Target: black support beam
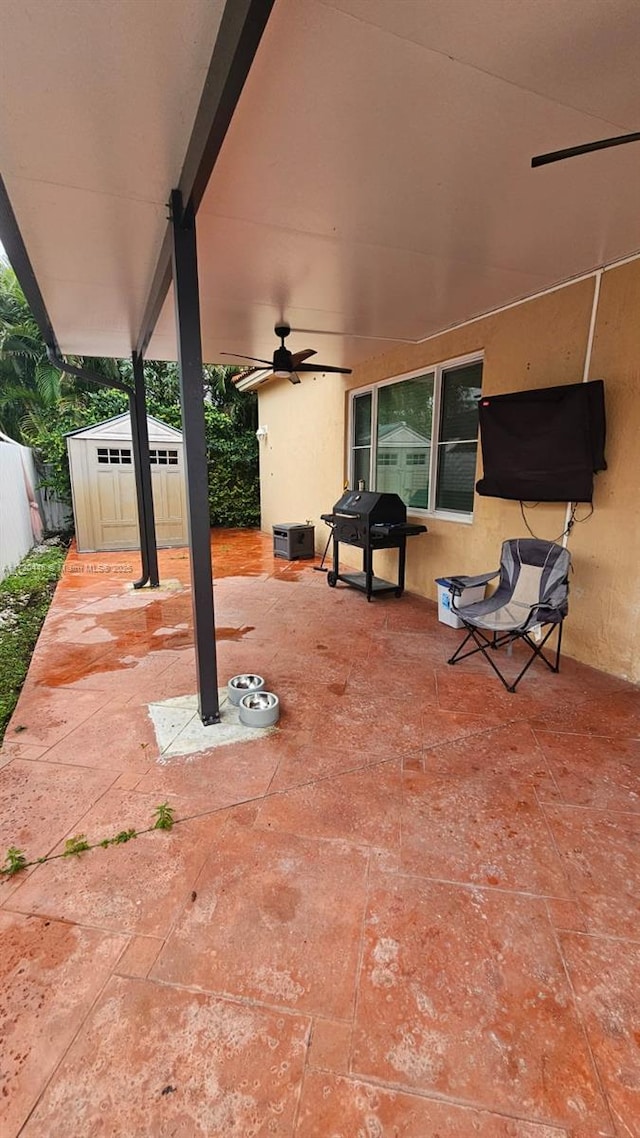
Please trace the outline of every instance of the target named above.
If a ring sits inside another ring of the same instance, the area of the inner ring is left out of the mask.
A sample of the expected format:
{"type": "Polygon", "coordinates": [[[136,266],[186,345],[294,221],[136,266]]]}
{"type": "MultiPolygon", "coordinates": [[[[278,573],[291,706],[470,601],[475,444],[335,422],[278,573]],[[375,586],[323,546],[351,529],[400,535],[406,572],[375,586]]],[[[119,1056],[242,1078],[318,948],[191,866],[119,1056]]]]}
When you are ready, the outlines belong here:
{"type": "Polygon", "coordinates": [[[219,710],[210,530],[208,471],[203,392],[203,373],[197,259],[195,212],[190,202],[184,208],[181,192],[177,190],[172,192],[171,203],[173,246],[173,278],[184,444],[195,648],[200,717],[206,726],[220,721],[219,710]]]}
{"type": "Polygon", "coordinates": [[[142,588],[147,582],[151,588],[159,587],[159,576],[151,470],[150,464],[146,400],[143,361],[135,353],[132,358],[134,385],[133,399],[131,401],[131,419],[134,463],[139,523],[144,530],[140,535],[142,566],[142,574],[140,580],[134,582],[134,588],[142,588]]]}

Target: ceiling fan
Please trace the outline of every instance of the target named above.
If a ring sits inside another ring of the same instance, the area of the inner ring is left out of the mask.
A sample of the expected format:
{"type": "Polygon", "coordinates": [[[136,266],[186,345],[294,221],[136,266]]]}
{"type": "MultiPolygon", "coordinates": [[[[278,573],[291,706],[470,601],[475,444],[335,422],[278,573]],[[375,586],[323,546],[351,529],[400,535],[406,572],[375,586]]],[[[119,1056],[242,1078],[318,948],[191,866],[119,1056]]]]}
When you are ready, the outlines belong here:
{"type": "Polygon", "coordinates": [[[531,164],[533,168],[603,149],[609,148],[632,142],[640,141],[640,132],[635,132],[580,145],[532,157],[531,164]]]}
{"type": "Polygon", "coordinates": [[[285,339],[289,336],[291,329],[288,323],[277,323],[274,329],[275,333],[281,340],[280,346],[274,350],[273,359],[269,360],[247,356],[236,353],[220,353],[224,355],[246,360],[272,368],[274,377],[289,379],[291,383],[296,384],[300,383],[299,372],[324,372],[342,374],[351,374],[351,369],[327,365],[311,364],[303,362],[317,353],[312,349],[307,349],[293,354],[285,345],[285,339]]]}

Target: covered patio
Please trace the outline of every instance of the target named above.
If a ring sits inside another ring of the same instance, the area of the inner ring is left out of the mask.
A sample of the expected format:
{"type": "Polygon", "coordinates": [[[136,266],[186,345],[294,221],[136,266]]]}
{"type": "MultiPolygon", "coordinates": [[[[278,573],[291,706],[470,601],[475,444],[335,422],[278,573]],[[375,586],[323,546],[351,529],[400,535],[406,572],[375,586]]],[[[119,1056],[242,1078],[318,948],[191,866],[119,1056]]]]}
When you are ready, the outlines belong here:
{"type": "Polygon", "coordinates": [[[87,357],[132,358],[130,398],[141,554],[70,555],[0,756],[1,843],[42,861],[0,882],[1,1138],[76,1138],[632,1138],[640,1134],[640,727],[638,585],[638,386],[640,275],[637,144],[532,171],[532,156],[637,130],[639,9],[631,0],[470,4],[465,0],[94,0],[93,4],[25,2],[10,9],[0,85],[0,232],[54,366],[87,381],[87,357]],[[459,634],[440,625],[431,596],[440,573],[488,570],[502,540],[522,531],[516,501],[479,500],[467,518],[417,506],[430,531],[414,543],[406,596],[365,601],[304,563],[275,562],[268,533],[216,531],[211,554],[202,362],[257,361],[240,383],[259,389],[262,525],[321,517],[353,478],[352,399],[391,382],[475,360],[489,394],[606,379],[609,471],[598,482],[593,522],[569,534],[570,502],[541,503],[535,532],[570,542],[576,566],[561,674],[533,667],[514,697],[476,659],[448,668],[459,634]],[[144,360],[179,360],[190,547],[156,553],[145,406],[144,360]],[[215,736],[225,681],[245,670],[261,672],[283,703],[279,728],[249,741],[196,750],[182,745],[194,726],[215,736]],[[274,327],[287,322],[303,378],[278,365],[274,327]],[[174,810],[173,829],[149,831],[160,803],[174,810]],[[119,842],[66,858],[66,841],[119,842]]]}
{"type": "Polygon", "coordinates": [[[640,825],[640,692],[629,684],[566,659],[558,677],[536,665],[513,697],[475,660],[451,670],[445,663],[461,634],[438,623],[434,603],[417,597],[366,599],[348,588],[330,589],[311,563],[274,560],[269,537],[254,531],[221,531],[212,543],[220,677],[257,669],[282,699],[280,728],[248,742],[188,755],[160,754],[148,705],[193,694],[195,677],[188,552],[180,549],[160,552],[160,590],[133,591],[128,554],[70,555],[1,754],[0,803],[2,842],[23,848],[30,860],[63,850],[67,838],[84,833],[90,841],[150,825],[154,807],[168,801],[179,821],[170,832],[145,833],[127,843],[47,862],[1,883],[3,1138],[101,1134],[313,1138],[401,1135],[405,1138],[577,1138],[637,1134],[639,1108],[637,993],[640,987],[637,872],[640,825]]]}

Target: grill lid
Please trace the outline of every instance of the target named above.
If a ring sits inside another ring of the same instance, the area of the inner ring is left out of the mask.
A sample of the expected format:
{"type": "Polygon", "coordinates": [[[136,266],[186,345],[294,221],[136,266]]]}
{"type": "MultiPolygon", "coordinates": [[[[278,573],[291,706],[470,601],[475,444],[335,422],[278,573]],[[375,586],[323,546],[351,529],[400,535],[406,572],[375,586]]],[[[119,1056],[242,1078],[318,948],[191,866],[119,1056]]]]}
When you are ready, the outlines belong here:
{"type": "Polygon", "coordinates": [[[399,495],[392,493],[381,493],[369,491],[347,490],[333,508],[333,515],[338,517],[342,515],[348,517],[365,519],[370,527],[375,524],[394,524],[406,522],[406,507],[399,495]]]}

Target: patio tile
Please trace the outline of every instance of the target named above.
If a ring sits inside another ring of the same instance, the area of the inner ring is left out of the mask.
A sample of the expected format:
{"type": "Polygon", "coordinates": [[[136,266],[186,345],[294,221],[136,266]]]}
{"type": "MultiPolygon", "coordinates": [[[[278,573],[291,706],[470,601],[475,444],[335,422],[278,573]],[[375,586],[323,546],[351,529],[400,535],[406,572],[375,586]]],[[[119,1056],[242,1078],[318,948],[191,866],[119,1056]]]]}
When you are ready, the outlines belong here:
{"type": "Polygon", "coordinates": [[[164,942],[162,938],[149,936],[132,936],[115,969],[117,974],[130,977],[145,978],[156,959],[164,942]]]}
{"type": "Polygon", "coordinates": [[[137,773],[139,778],[159,755],[156,740],[146,707],[138,705],[135,697],[111,700],[47,751],[44,761],[74,766],[87,767],[109,771],[115,779],[118,772],[137,773]]]}
{"type": "MultiPolygon", "coordinates": [[[[351,663],[344,655],[336,656],[321,651],[311,652],[302,650],[292,647],[277,653],[268,666],[270,681],[277,691],[278,682],[304,680],[304,685],[308,688],[317,683],[345,683],[348,679],[351,663]]],[[[273,628],[273,636],[279,640],[283,634],[283,630],[273,628]]]]}
{"type": "Polygon", "coordinates": [[[463,778],[468,774],[490,773],[520,778],[524,784],[544,793],[551,800],[559,795],[548,764],[533,732],[525,722],[495,726],[481,733],[426,749],[424,753],[424,769],[439,774],[463,778]]]}
{"type": "Polygon", "coordinates": [[[445,711],[434,708],[424,712],[422,718],[422,735],[423,747],[427,749],[473,736],[477,736],[503,725],[504,720],[492,713],[490,702],[482,714],[470,714],[465,711],[445,711]]]}
{"type": "Polygon", "coordinates": [[[581,903],[575,899],[545,898],[545,906],[552,926],[557,930],[567,930],[581,932],[587,932],[586,918],[581,903]]]}
{"type": "MultiPolygon", "coordinates": [[[[550,701],[552,707],[564,707],[569,697],[552,689],[544,694],[534,695],[536,689],[524,680],[515,693],[508,692],[494,674],[465,674],[453,667],[438,671],[438,699],[440,707],[444,710],[464,709],[469,714],[482,713],[489,705],[494,716],[507,720],[520,720],[547,714],[550,701]]],[[[518,660],[511,668],[504,664],[505,674],[517,676],[521,665],[518,660]]]]}
{"type": "MultiPolygon", "coordinates": [[[[327,749],[321,739],[311,740],[306,745],[296,740],[282,756],[269,789],[272,794],[337,776],[375,766],[388,761],[366,750],[357,751],[339,748],[327,749]]],[[[415,761],[422,761],[416,756],[415,761]]]]}
{"type": "Polygon", "coordinates": [[[436,671],[429,661],[396,668],[391,667],[388,661],[367,658],[355,660],[347,681],[347,690],[350,695],[358,691],[372,699],[380,697],[394,701],[410,701],[411,706],[420,710],[425,710],[437,707],[436,671]]]}
{"type": "Polygon", "coordinates": [[[639,1001],[640,983],[640,944],[628,944],[622,953],[618,942],[588,936],[563,934],[561,938],[562,949],[576,995],[577,1003],[620,1135],[633,1135],[640,1121],[640,1066],[639,1059],[640,1037],[639,1001]]]}
{"type": "Polygon", "coordinates": [[[278,763],[277,746],[269,750],[259,738],[246,743],[229,744],[219,748],[183,757],[177,756],[160,764],[154,764],[143,776],[136,788],[140,792],[154,795],[157,801],[169,795],[185,796],[198,802],[200,811],[214,810],[263,795],[269,787],[278,763]]]}
{"type": "Polygon", "coordinates": [[[217,642],[218,671],[220,684],[226,684],[235,675],[248,672],[263,675],[268,682],[270,679],[269,670],[277,652],[277,642],[264,642],[262,635],[260,640],[246,638],[239,642],[231,641],[217,642]]]}
{"type": "Polygon", "coordinates": [[[534,730],[633,739],[640,740],[640,691],[636,688],[630,691],[614,692],[605,696],[599,696],[565,707],[562,711],[550,710],[542,720],[537,720],[532,723],[534,730]]]}
{"type": "Polygon", "coordinates": [[[107,704],[109,697],[105,692],[79,692],[64,688],[51,688],[28,683],[23,690],[6,733],[6,739],[10,742],[18,741],[22,744],[50,747],[65,737],[74,729],[107,704]]]}
{"type": "MultiPolygon", "coordinates": [[[[65,667],[59,665],[55,671],[47,667],[44,675],[47,682],[59,681],[59,691],[104,693],[108,698],[130,698],[133,692],[143,704],[155,698],[162,698],[167,687],[167,677],[179,656],[178,652],[160,651],[154,652],[150,650],[148,655],[140,657],[115,652],[108,657],[103,653],[92,660],[86,660],[83,654],[65,649],[65,667]]],[[[176,694],[171,689],[167,694],[176,694]]]]}
{"type": "Polygon", "coordinates": [[[2,943],[0,958],[0,1026],[3,1039],[0,1066],[2,1073],[2,1093],[0,1099],[0,1129],[4,1138],[13,1138],[17,1135],[52,1073],[72,1041],[126,944],[125,938],[76,927],[70,924],[0,911],[0,936],[2,943]]]}
{"type": "MultiPolygon", "coordinates": [[[[81,770],[47,762],[16,759],[0,772],[0,831],[4,848],[13,845],[22,850],[29,860],[43,856],[53,849],[74,824],[107,790],[116,777],[114,773],[85,769],[81,770]]],[[[6,899],[6,891],[22,878],[18,877],[0,884],[0,903],[6,899]]]]}
{"type": "Polygon", "coordinates": [[[403,776],[404,800],[402,815],[402,865],[406,871],[424,876],[562,897],[570,895],[568,880],[531,784],[525,775],[476,768],[450,774],[410,772],[403,776]]]}
{"type": "Polygon", "coordinates": [[[142,980],[113,977],[24,1130],[20,1138],[48,1138],[59,1132],[60,1119],[72,1119],[74,1138],[89,1138],[103,1132],[137,1138],[159,1135],[183,1135],[192,1138],[248,1138],[251,1134],[291,1138],[309,1026],[305,1018],[272,1013],[193,992],[166,988],[142,980]]]}
{"type": "Polygon", "coordinates": [[[606,935],[640,939],[640,821],[637,815],[607,812],[554,805],[544,807],[566,873],[584,912],[588,931],[606,935]]]}
{"type": "Polygon", "coordinates": [[[369,902],[352,1063],[353,1075],[453,1099],[487,1109],[571,1129],[586,1126],[610,1134],[610,1122],[555,941],[542,904],[537,900],[482,890],[393,877],[375,887],[369,902]]]}
{"type": "Polygon", "coordinates": [[[420,633],[426,633],[433,635],[441,631],[445,627],[438,620],[438,612],[436,603],[427,599],[411,595],[411,603],[404,602],[398,605],[388,602],[388,618],[387,627],[390,633],[416,635],[420,633]]]}
{"type": "Polygon", "coordinates": [[[504,1117],[484,1111],[390,1090],[350,1078],[342,1078],[309,1070],[305,1077],[297,1127],[295,1133],[296,1138],[325,1138],[329,1135],[369,1138],[428,1138],[505,1138],[565,1138],[568,1132],[564,1129],[504,1117]]]}
{"type": "Polygon", "coordinates": [[[34,745],[24,744],[17,741],[11,740],[5,738],[0,749],[0,766],[5,765],[13,759],[39,760],[45,753],[48,747],[41,745],[34,745]]]}
{"type": "MultiPolygon", "coordinates": [[[[308,719],[310,727],[327,748],[359,752],[364,749],[383,758],[400,757],[406,753],[414,754],[422,750],[424,740],[423,715],[419,708],[414,708],[405,700],[383,699],[382,704],[368,692],[364,691],[344,696],[336,702],[329,718],[323,708],[319,706],[310,711],[308,719]]],[[[429,710],[424,716],[431,716],[429,710]]]]}
{"type": "Polygon", "coordinates": [[[318,1018],[313,1020],[307,1064],[312,1068],[344,1074],[348,1074],[352,1031],[352,1024],[348,1021],[333,1020],[318,1018]]]}
{"type": "Polygon", "coordinates": [[[357,961],[364,907],[367,858],[363,851],[343,843],[317,842],[287,834],[279,834],[230,825],[194,886],[198,899],[184,910],[152,970],[150,977],[171,983],[194,985],[204,989],[332,1018],[348,1018],[352,1015],[357,961]]]}
{"type": "MultiPolygon", "coordinates": [[[[571,735],[539,731],[536,737],[553,773],[558,792],[551,797],[559,797],[566,804],[619,811],[640,813],[640,741],[581,735],[571,735]]],[[[541,799],[548,800],[546,790],[541,788],[541,799]]]]}
{"type": "Polygon", "coordinates": [[[256,823],[259,827],[317,838],[341,839],[392,850],[397,848],[400,838],[400,821],[402,788],[400,764],[396,761],[385,762],[356,771],[328,778],[270,796],[259,809],[256,823]]]}
{"type": "MultiPolygon", "coordinates": [[[[58,859],[39,866],[11,897],[12,908],[24,912],[37,913],[112,931],[157,936],[165,936],[188,899],[197,876],[212,846],[219,838],[225,819],[215,816],[183,822],[170,831],[147,832],[125,844],[90,851],[78,856],[58,859]]],[[[85,833],[90,842],[97,842],[132,827],[139,829],[152,825],[157,796],[111,790],[83,817],[76,816],[73,833],[85,833]]],[[[194,812],[199,808],[196,799],[171,799],[177,819],[194,812]]]]}

